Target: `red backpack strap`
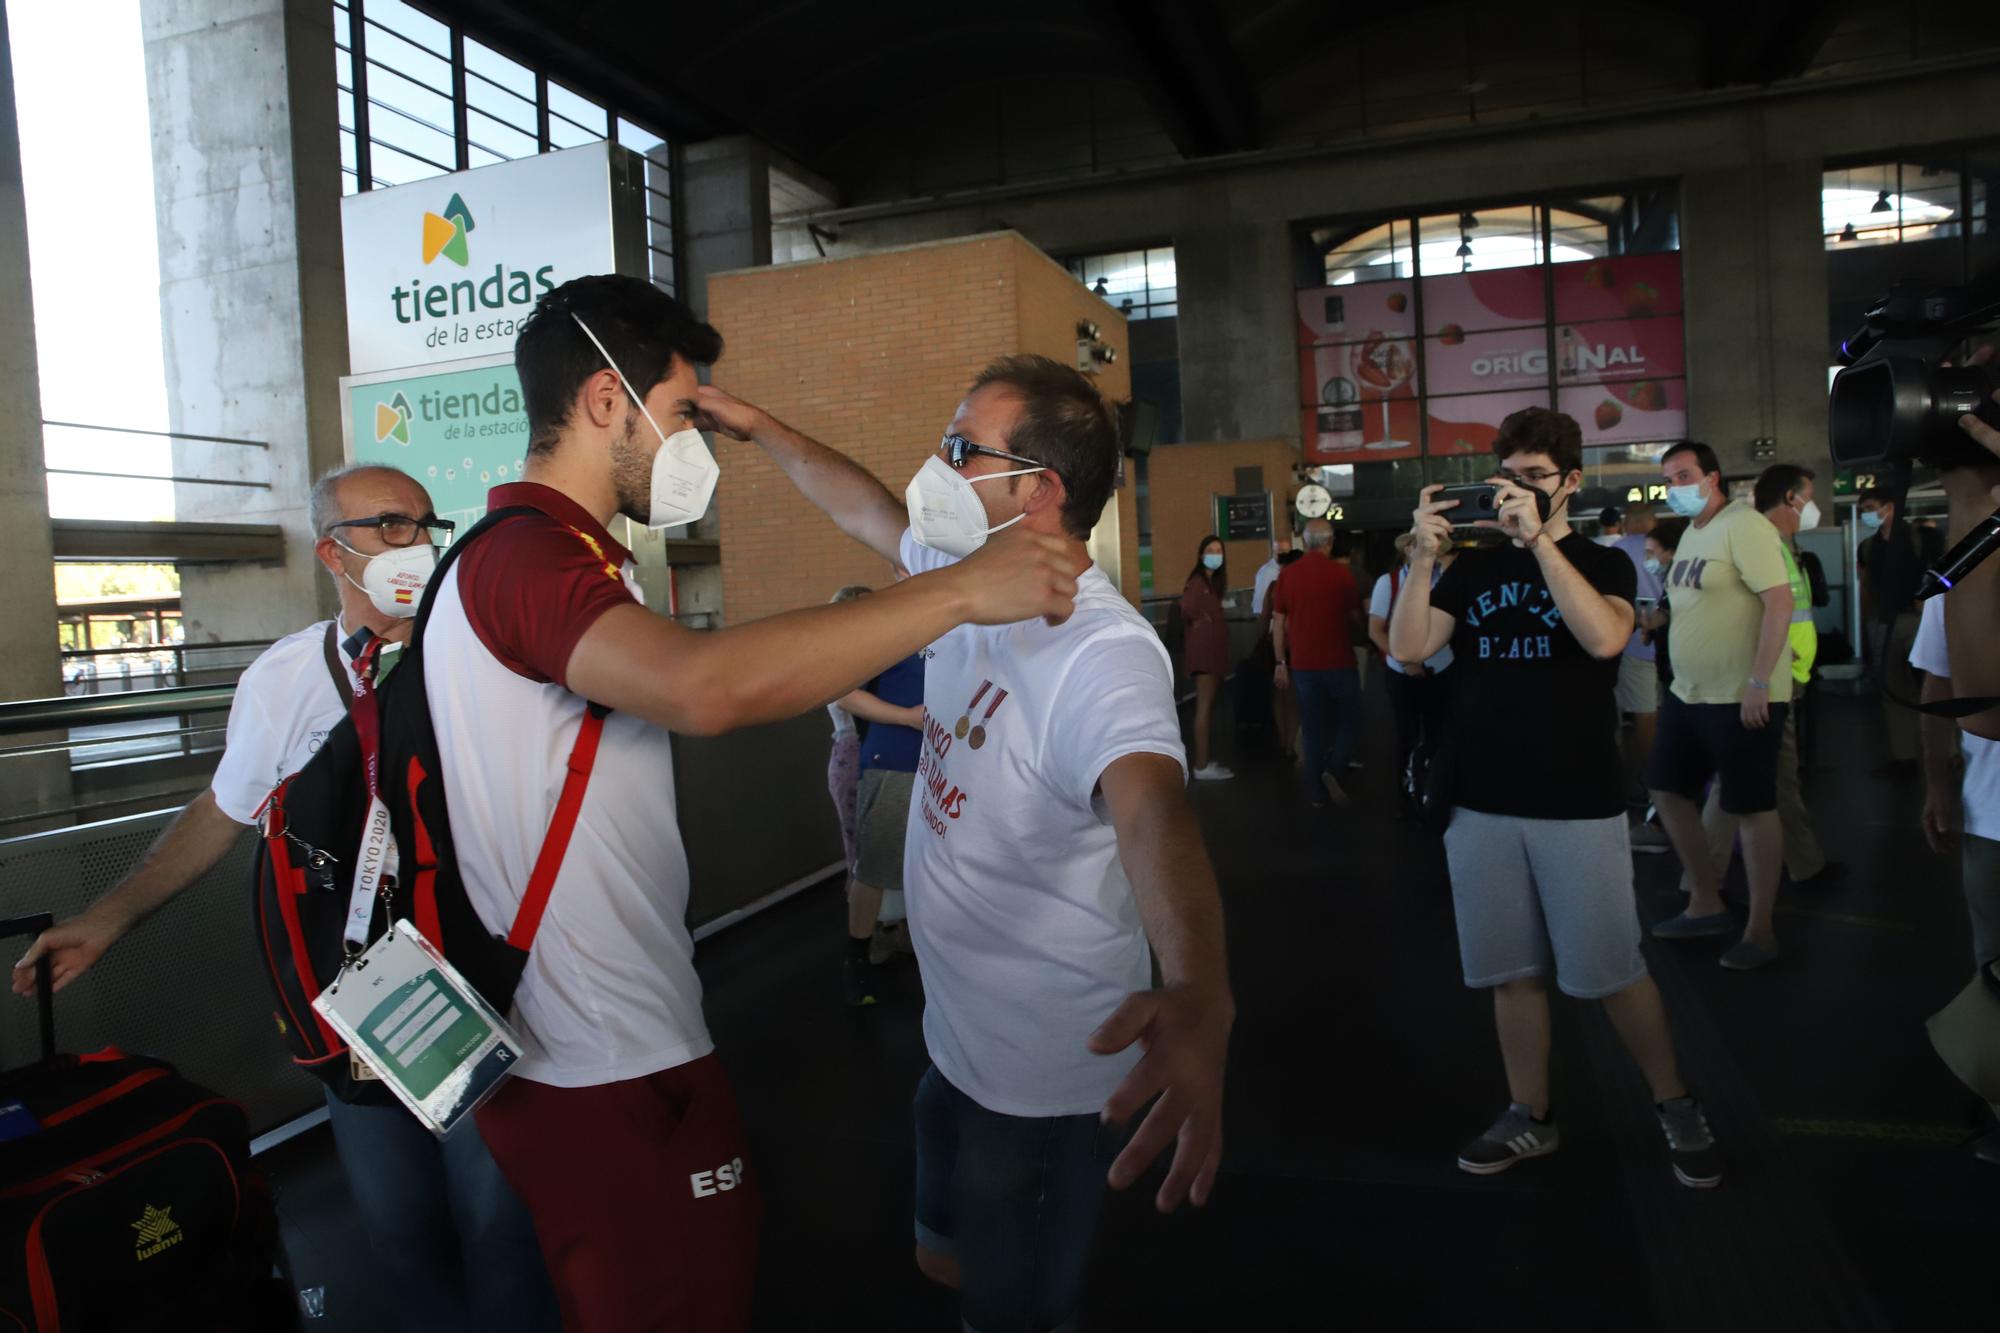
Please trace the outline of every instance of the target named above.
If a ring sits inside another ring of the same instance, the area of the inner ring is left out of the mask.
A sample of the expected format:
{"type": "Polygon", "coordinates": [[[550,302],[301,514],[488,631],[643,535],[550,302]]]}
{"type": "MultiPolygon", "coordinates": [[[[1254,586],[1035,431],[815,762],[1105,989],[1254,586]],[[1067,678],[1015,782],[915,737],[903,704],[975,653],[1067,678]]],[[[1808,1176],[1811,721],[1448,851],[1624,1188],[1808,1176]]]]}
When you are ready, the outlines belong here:
{"type": "Polygon", "coordinates": [[[531,948],[572,835],[597,754],[604,723],[609,710],[589,703],[568,761],[565,781],[507,941],[508,945],[526,952],[531,948]]]}
{"type": "Polygon", "coordinates": [[[1400,584],[1401,567],[1397,566],[1390,571],[1391,591],[1391,604],[1392,608],[1399,594],[1400,584]]]}

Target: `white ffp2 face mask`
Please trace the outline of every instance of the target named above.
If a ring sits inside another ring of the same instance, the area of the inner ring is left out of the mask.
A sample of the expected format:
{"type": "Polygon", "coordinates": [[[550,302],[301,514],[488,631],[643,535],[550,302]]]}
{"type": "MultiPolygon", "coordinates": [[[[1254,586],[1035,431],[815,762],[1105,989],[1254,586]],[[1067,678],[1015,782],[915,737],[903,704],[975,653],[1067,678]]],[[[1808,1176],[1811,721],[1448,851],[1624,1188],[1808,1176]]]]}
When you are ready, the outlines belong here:
{"type": "MultiPolygon", "coordinates": [[[[374,607],[383,614],[398,618],[415,617],[436,561],[436,548],[426,542],[366,557],[361,580],[357,582],[343,571],[343,577],[367,596],[374,607]]],[[[336,540],[336,544],[353,554],[361,553],[336,540]]]]}
{"type": "Polygon", "coordinates": [[[1808,500],[1799,511],[1799,517],[1800,531],[1811,530],[1818,526],[1821,514],[1816,502],[1808,500]]]}
{"type": "Polygon", "coordinates": [[[572,311],[572,317],[603,357],[662,443],[654,458],[650,481],[650,500],[646,526],[655,529],[688,524],[702,518],[710,504],[719,478],[719,468],[699,431],[689,428],[666,435],[594,332],[572,311]]]}
{"type": "Polygon", "coordinates": [[[1026,516],[1025,512],[1006,522],[989,527],[985,509],[974,487],[974,481],[986,481],[1041,472],[1047,468],[1023,468],[968,478],[952,468],[941,453],[931,455],[906,488],[906,506],[913,537],[921,545],[950,556],[965,557],[980,547],[992,533],[1013,525],[1026,516]]]}

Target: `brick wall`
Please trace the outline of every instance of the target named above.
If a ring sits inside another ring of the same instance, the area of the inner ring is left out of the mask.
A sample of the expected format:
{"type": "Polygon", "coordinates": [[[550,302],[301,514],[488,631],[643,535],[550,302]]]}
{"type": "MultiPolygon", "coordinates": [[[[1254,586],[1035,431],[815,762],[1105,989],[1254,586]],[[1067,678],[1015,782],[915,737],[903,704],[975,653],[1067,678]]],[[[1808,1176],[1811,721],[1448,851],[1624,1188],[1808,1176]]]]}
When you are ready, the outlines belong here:
{"type": "MultiPolygon", "coordinates": [[[[1283,439],[1233,442],[1163,445],[1154,450],[1149,457],[1149,488],[1156,595],[1177,595],[1196,557],[1197,542],[1215,530],[1211,497],[1235,492],[1235,468],[1262,466],[1265,486],[1273,494],[1274,534],[1281,540],[1291,537],[1291,471],[1298,453],[1283,439]]],[[[1256,570],[1270,558],[1270,546],[1265,540],[1229,542],[1225,546],[1229,587],[1246,589],[1253,584],[1256,570]]]]}
{"type": "MultiPolygon", "coordinates": [[[[1122,357],[1102,385],[1114,399],[1129,393],[1123,358],[1123,320],[1017,234],[1000,233],[841,258],[718,274],[709,280],[709,318],[725,336],[725,356],[714,368],[714,382],[862,463],[898,496],[938,440],[974,374],[998,355],[1031,350],[1073,362],[1076,320],[1087,306],[1122,357]]],[[[891,576],[887,564],[847,538],[803,498],[755,445],[720,440],[718,492],[724,619],[734,624],[825,601],[843,583],[886,584],[891,576]]],[[[1127,562],[1129,586],[1136,589],[1136,553],[1127,562]]],[[[1126,522],[1127,542],[1136,545],[1136,522],[1126,522]]]]}

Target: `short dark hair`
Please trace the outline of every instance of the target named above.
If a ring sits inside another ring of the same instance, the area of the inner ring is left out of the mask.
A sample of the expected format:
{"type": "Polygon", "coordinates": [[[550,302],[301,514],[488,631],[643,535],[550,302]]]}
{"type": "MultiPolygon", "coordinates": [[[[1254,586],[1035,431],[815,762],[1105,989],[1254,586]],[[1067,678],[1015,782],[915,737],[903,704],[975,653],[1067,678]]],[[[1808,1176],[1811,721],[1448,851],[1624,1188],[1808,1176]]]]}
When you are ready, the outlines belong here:
{"type": "Polygon", "coordinates": [[[1115,414],[1088,378],[1071,367],[1044,356],[1024,354],[1004,357],[988,365],[974,380],[967,395],[995,385],[1009,389],[1022,400],[1022,413],[1005,443],[1007,450],[1045,465],[1063,481],[1066,494],[1061,515],[1064,528],[1074,538],[1085,539],[1095,526],[1114,488],[1119,462],[1120,443],[1115,414]]]}
{"type": "Polygon", "coordinates": [[[1722,474],[1722,467],[1714,450],[1705,443],[1692,440],[1683,440],[1670,447],[1661,458],[1662,465],[1677,455],[1683,453],[1691,453],[1695,456],[1698,466],[1703,474],[1722,474]]]}
{"type": "Polygon", "coordinates": [[[1857,505],[1870,501],[1894,506],[1898,504],[1897,496],[1887,489],[1879,486],[1873,486],[1862,489],[1857,496],[1857,505]]]}
{"type": "Polygon", "coordinates": [[[1754,487],[1753,502],[1758,512],[1767,512],[1781,506],[1788,496],[1800,489],[1803,483],[1816,479],[1815,471],[1801,465],[1781,463],[1768,467],[1758,478],[1754,487]]]}
{"type": "Polygon", "coordinates": [[[1577,422],[1567,414],[1537,406],[1519,409],[1504,419],[1491,447],[1496,459],[1503,462],[1516,453],[1529,452],[1546,454],[1564,474],[1582,469],[1581,431],[1577,422]]]}
{"type": "Polygon", "coordinates": [[[1615,505],[1608,505],[1599,513],[1599,522],[1602,527],[1622,527],[1624,521],[1622,511],[1615,505]]]}
{"type": "Polygon", "coordinates": [[[1659,520],[1647,535],[1649,539],[1660,545],[1664,550],[1676,551],[1689,525],[1689,519],[1677,517],[1670,517],[1659,520]]]}
{"type": "Polygon", "coordinates": [[[723,338],[713,327],[695,317],[684,304],[644,279],[620,275],[595,275],[573,279],[544,294],[519,330],[514,354],[529,428],[528,453],[552,450],[568,421],[578,392],[590,377],[606,369],[605,360],[571,315],[580,318],[602,343],[635,392],[642,397],[670,374],[675,357],[697,366],[711,365],[722,356],[723,338]]]}

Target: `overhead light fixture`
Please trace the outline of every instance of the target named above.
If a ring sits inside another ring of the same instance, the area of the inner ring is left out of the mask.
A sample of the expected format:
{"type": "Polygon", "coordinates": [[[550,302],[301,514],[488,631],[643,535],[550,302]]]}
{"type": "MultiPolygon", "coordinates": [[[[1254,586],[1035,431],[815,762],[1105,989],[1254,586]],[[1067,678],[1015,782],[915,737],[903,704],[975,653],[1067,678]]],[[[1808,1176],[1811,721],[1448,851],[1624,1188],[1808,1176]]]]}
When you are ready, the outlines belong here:
{"type": "Polygon", "coordinates": [[[1092,289],[1093,293],[1100,297],[1104,297],[1108,295],[1108,286],[1104,278],[1100,277],[1096,281],[1092,289]]]}
{"type": "Polygon", "coordinates": [[[1839,240],[1843,242],[1853,242],[1857,240],[1857,234],[1855,226],[1850,219],[1839,235],[1839,240]]]}
{"type": "Polygon", "coordinates": [[[1879,192],[1878,197],[1870,211],[1876,214],[1892,212],[1893,208],[1890,202],[1890,193],[1886,188],[1879,192]]]}
{"type": "Polygon", "coordinates": [[[1462,213],[1459,223],[1462,232],[1476,229],[1481,225],[1478,218],[1469,210],[1462,213]]]}
{"type": "Polygon", "coordinates": [[[1460,246],[1456,250],[1456,255],[1462,259],[1468,259],[1474,254],[1468,238],[1462,233],[1460,246]]]}

